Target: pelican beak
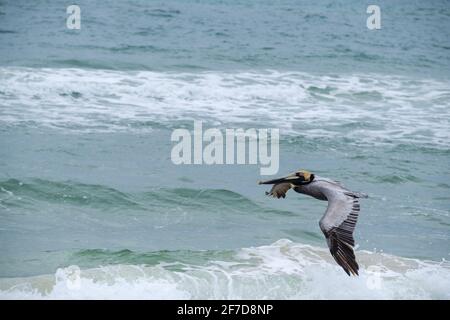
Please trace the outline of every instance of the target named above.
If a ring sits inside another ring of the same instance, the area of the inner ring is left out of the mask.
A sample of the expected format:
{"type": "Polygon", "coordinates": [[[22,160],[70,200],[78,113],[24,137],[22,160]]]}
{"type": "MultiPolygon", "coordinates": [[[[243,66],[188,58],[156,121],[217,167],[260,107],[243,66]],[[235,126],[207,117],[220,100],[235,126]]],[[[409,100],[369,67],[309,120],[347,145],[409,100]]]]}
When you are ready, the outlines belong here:
{"type": "Polygon", "coordinates": [[[285,177],[274,179],[273,180],[259,181],[258,182],[259,185],[264,184],[277,184],[287,182],[293,182],[301,178],[294,173],[285,177]]]}

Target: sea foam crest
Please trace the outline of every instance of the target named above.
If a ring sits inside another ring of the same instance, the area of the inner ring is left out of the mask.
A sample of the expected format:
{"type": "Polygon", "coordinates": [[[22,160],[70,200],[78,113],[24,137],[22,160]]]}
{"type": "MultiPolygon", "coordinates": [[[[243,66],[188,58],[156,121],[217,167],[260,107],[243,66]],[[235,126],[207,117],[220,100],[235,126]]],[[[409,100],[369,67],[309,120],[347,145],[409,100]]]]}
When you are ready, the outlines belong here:
{"type": "Polygon", "coordinates": [[[135,265],[113,265],[80,271],[78,279],[76,266],[58,269],[55,276],[48,275],[25,278],[5,279],[0,281],[0,298],[5,299],[134,299],[450,299],[450,265],[446,262],[439,263],[422,261],[363,251],[356,252],[362,269],[359,277],[349,277],[333,262],[326,249],[295,243],[283,238],[271,245],[237,250],[232,261],[211,261],[201,264],[185,264],[174,269],[172,263],[161,263],[155,266],[135,265]]]}

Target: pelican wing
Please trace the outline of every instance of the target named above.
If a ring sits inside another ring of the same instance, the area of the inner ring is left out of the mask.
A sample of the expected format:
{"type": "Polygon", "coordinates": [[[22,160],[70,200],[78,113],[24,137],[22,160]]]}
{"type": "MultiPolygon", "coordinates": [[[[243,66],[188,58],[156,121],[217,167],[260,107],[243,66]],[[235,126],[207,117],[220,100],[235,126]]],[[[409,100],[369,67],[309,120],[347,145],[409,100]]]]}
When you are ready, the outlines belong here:
{"type": "Polygon", "coordinates": [[[349,275],[358,275],[358,271],[359,267],[356,261],[353,249],[355,243],[353,236],[353,232],[356,225],[360,207],[357,195],[344,189],[337,188],[327,192],[328,206],[326,211],[319,224],[321,229],[325,236],[331,253],[335,260],[344,270],[349,275]]]}
{"type": "Polygon", "coordinates": [[[290,189],[292,185],[289,183],[280,183],[273,185],[273,186],[269,192],[266,192],[266,195],[272,196],[275,198],[285,198],[286,196],[287,191],[290,189]]]}

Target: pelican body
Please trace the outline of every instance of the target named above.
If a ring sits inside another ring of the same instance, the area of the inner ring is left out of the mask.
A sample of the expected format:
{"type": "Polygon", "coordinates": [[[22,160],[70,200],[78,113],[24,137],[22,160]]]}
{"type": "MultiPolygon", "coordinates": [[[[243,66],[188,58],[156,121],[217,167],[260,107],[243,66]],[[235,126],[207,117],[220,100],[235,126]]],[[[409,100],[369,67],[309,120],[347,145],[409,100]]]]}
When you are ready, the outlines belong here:
{"type": "Polygon", "coordinates": [[[335,260],[344,270],[349,275],[358,275],[359,266],[356,261],[353,249],[355,242],[353,237],[353,233],[357,220],[360,209],[359,198],[367,198],[367,194],[351,191],[338,182],[318,176],[304,170],[301,170],[282,178],[264,181],[260,181],[259,184],[273,184],[272,189],[265,194],[277,198],[285,198],[287,191],[292,188],[296,192],[311,196],[319,200],[328,201],[328,206],[326,211],[319,223],[320,228],[324,234],[331,254],[335,260]]]}

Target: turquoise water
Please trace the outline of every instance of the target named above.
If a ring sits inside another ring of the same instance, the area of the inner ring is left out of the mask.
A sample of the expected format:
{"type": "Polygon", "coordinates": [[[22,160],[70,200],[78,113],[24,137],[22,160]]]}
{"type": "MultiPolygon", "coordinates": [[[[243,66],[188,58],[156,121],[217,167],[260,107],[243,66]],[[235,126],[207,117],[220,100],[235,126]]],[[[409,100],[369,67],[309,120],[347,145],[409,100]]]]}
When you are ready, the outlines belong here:
{"type": "Polygon", "coordinates": [[[126,69],[163,71],[172,70],[253,70],[270,69],[327,73],[358,72],[365,73],[372,72],[392,74],[413,73],[422,76],[442,76],[447,78],[450,64],[449,53],[449,1],[377,1],[382,11],[381,22],[382,31],[369,31],[366,26],[367,6],[374,3],[367,1],[346,1],[342,4],[331,1],[314,2],[310,1],[192,1],[187,0],[151,1],[78,1],[82,14],[81,31],[65,29],[65,10],[67,5],[65,1],[49,0],[37,3],[28,1],[3,1],[0,9],[2,13],[0,60],[2,64],[38,67],[67,67],[122,70],[126,69]]]}
{"type": "Polygon", "coordinates": [[[445,1],[415,2],[407,1],[379,2],[382,13],[382,30],[370,31],[366,28],[366,2],[349,1],[339,4],[328,1],[309,4],[290,1],[249,3],[242,1],[127,1],[79,2],[82,12],[81,30],[66,30],[64,1],[1,1],[0,12],[0,298],[323,298],[450,298],[450,182],[450,154],[449,3],[445,1]],[[333,262],[318,224],[327,204],[293,193],[283,200],[268,199],[256,181],[261,179],[257,165],[175,166],[170,160],[172,130],[182,127],[192,130],[194,120],[202,120],[205,127],[232,128],[280,128],[280,175],[301,168],[341,181],[351,189],[368,193],[370,198],[361,202],[362,209],[355,234],[361,276],[352,280],[333,262]],[[80,288],[66,285],[73,266],[81,269],[80,288]],[[378,288],[369,285],[375,275],[381,279],[378,288]]]}

